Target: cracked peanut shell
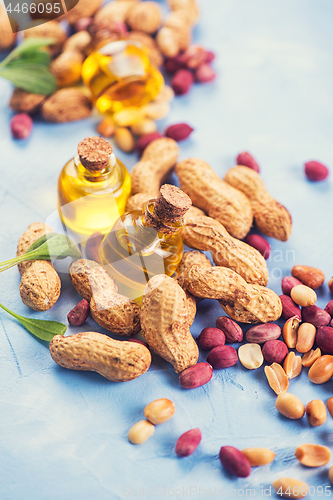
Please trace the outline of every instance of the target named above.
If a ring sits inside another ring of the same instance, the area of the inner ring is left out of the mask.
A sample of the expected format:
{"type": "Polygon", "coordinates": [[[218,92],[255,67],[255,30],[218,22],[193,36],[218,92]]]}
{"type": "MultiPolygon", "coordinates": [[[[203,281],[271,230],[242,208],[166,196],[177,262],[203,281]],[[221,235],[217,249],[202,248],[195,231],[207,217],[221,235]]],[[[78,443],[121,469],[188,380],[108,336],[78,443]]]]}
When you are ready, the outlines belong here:
{"type": "Polygon", "coordinates": [[[143,374],[149,369],[151,362],[151,355],[149,350],[143,345],[138,343],[114,340],[107,336],[96,332],[84,332],[65,337],[61,335],[56,335],[51,341],[49,345],[50,353],[53,360],[59,365],[65,368],[76,370],[93,371],[98,373],[109,380],[117,382],[123,382],[132,380],[143,374]]]}
{"type": "Polygon", "coordinates": [[[190,158],[177,164],[175,169],[180,182],[180,188],[191,197],[193,205],[203,210],[211,217],[220,222],[233,237],[240,239],[244,238],[248,233],[252,224],[253,216],[250,202],[245,194],[231,186],[217,176],[217,175],[206,162],[197,158],[190,158]]]}
{"type": "Polygon", "coordinates": [[[268,271],[266,261],[259,251],[247,244],[229,235],[229,234],[222,224],[210,217],[199,217],[189,221],[188,220],[182,229],[181,234],[184,242],[187,246],[204,251],[210,251],[216,265],[232,269],[245,279],[248,283],[266,286],[268,281],[268,271]]]}
{"type": "Polygon", "coordinates": [[[188,325],[188,311],[185,293],[173,278],[168,277],[164,275],[157,275],[150,280],[145,290],[142,301],[142,306],[140,314],[141,326],[143,330],[145,339],[153,350],[164,359],[172,364],[177,374],[180,373],[187,368],[197,363],[199,353],[198,347],[191,334],[188,325]]]}

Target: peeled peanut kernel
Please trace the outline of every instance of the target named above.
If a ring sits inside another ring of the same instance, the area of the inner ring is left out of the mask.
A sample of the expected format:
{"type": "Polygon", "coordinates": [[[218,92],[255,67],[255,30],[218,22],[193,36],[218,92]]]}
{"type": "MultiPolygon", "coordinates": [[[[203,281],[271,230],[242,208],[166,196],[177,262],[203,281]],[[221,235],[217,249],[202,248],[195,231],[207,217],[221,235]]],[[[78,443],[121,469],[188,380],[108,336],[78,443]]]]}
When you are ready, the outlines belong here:
{"type": "Polygon", "coordinates": [[[128,440],[133,444],[138,444],[136,445],[143,444],[154,432],[155,428],[153,424],[146,420],[141,420],[132,426],[128,433],[128,440]]]}
{"type": "Polygon", "coordinates": [[[310,368],[315,361],[321,357],[321,352],[320,348],[315,349],[317,350],[311,350],[303,355],[302,360],[302,365],[307,368],[310,368]]]}
{"type": "Polygon", "coordinates": [[[289,318],[285,323],[283,327],[282,333],[283,339],[286,344],[289,348],[294,348],[296,347],[297,337],[297,333],[299,326],[300,322],[300,318],[296,316],[289,318]]]}
{"type": "Polygon", "coordinates": [[[106,138],[108,138],[114,135],[116,129],[115,126],[113,119],[111,117],[107,116],[97,125],[96,130],[98,134],[106,138]]]}
{"type": "Polygon", "coordinates": [[[308,403],[305,409],[308,420],[311,425],[315,427],[319,426],[325,423],[327,416],[326,407],[323,401],[319,400],[313,400],[309,402],[308,403]]]}
{"type": "Polygon", "coordinates": [[[302,359],[300,356],[296,356],[294,352],[292,351],[291,351],[284,360],[283,367],[289,380],[296,377],[301,373],[302,367],[302,359]]]}
{"type": "Polygon", "coordinates": [[[118,127],[115,132],[114,137],[115,141],[118,147],[123,151],[127,153],[129,153],[133,151],[135,145],[134,140],[134,139],[131,133],[127,128],[123,127],[118,127]]]}
{"type": "Polygon", "coordinates": [[[278,495],[286,498],[301,499],[307,495],[309,491],[309,486],[304,482],[294,479],[286,477],[282,477],[272,483],[273,487],[275,488],[278,493],[278,495]]]}
{"type": "Polygon", "coordinates": [[[171,101],[174,99],[175,95],[173,90],[170,86],[166,85],[165,85],[159,94],[155,97],[155,101],[171,101]]]}
{"type": "Polygon", "coordinates": [[[332,378],[333,374],[333,355],[324,355],[317,359],[312,365],[309,370],[308,375],[310,381],[316,384],[321,384],[326,382],[332,378]]]}
{"type": "Polygon", "coordinates": [[[331,484],[333,485],[333,466],[331,466],[328,473],[328,478],[331,484]]]}
{"type": "Polygon", "coordinates": [[[260,466],[265,465],[272,462],[277,454],[266,448],[247,448],[240,451],[242,451],[242,452],[247,458],[252,466],[260,466]]]}
{"type": "Polygon", "coordinates": [[[147,420],[153,424],[158,425],[163,423],[171,419],[175,411],[175,407],[173,402],[166,398],[162,398],[149,403],[144,409],[144,414],[147,420]]]}
{"type": "Polygon", "coordinates": [[[169,103],[165,101],[152,101],[142,108],[143,115],[147,118],[149,118],[154,120],[158,120],[166,117],[169,113],[171,108],[169,103]]]}
{"type": "Polygon", "coordinates": [[[117,126],[122,127],[127,127],[139,122],[143,117],[142,112],[140,108],[133,107],[129,107],[117,112],[113,115],[113,118],[117,126]]]}
{"type": "Polygon", "coordinates": [[[263,363],[263,357],[260,345],[252,343],[248,343],[243,345],[239,347],[238,352],[238,356],[241,363],[244,367],[251,370],[259,368],[263,363]]]}
{"type": "Polygon", "coordinates": [[[296,350],[301,353],[306,353],[312,349],[315,339],[316,335],[316,331],[317,331],[315,326],[309,323],[303,323],[298,327],[297,337],[296,350]]]}
{"type": "Polygon", "coordinates": [[[305,412],[304,406],[301,400],[294,395],[289,393],[279,394],[276,400],[275,404],[276,408],[281,414],[290,419],[299,419],[303,417],[305,412]]]}
{"type": "Polygon", "coordinates": [[[273,363],[273,364],[264,368],[265,374],[267,378],[269,384],[276,394],[282,394],[287,391],[289,386],[289,382],[286,374],[284,370],[281,365],[277,363],[273,363]]]}
{"type": "Polygon", "coordinates": [[[306,286],[307,285],[298,285],[294,287],[293,287],[290,293],[291,297],[295,303],[301,306],[302,307],[306,307],[312,305],[314,305],[317,300],[317,296],[315,291],[311,288],[306,286]]]}
{"type": "Polygon", "coordinates": [[[149,134],[156,132],[157,128],[157,125],[152,119],[146,118],[133,125],[132,124],[131,129],[132,133],[139,136],[149,134]]]}
{"type": "Polygon", "coordinates": [[[327,464],[331,457],[331,453],[329,447],[313,444],[304,444],[297,447],[295,451],[295,455],[298,460],[304,465],[310,467],[319,467],[327,464]]]}
{"type": "Polygon", "coordinates": [[[327,407],[327,408],[329,412],[333,419],[333,397],[332,397],[328,399],[326,403],[327,407]]]}

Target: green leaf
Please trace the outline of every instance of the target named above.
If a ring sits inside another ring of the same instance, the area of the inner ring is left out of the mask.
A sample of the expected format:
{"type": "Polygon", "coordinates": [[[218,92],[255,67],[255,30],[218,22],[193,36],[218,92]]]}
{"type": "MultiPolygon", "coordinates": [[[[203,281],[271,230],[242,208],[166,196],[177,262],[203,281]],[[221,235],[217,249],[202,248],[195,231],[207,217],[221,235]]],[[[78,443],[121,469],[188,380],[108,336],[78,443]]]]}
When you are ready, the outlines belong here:
{"type": "Polygon", "coordinates": [[[13,67],[0,68],[0,76],[12,82],[15,86],[20,88],[29,92],[45,95],[50,95],[56,90],[56,80],[48,68],[43,65],[37,64],[25,64],[13,67]]]}
{"type": "Polygon", "coordinates": [[[64,335],[67,328],[67,326],[59,322],[53,321],[33,319],[29,318],[23,317],[13,312],[0,303],[0,307],[8,313],[17,319],[28,331],[38,338],[45,341],[51,341],[55,335],[64,335]]]}
{"type": "Polygon", "coordinates": [[[80,252],[72,240],[67,236],[55,233],[48,233],[34,242],[25,254],[20,256],[0,263],[0,273],[12,267],[21,262],[29,260],[39,260],[64,259],[67,257],[71,257],[75,259],[81,258],[81,254],[80,252]]]}
{"type": "Polygon", "coordinates": [[[6,66],[9,62],[16,58],[21,56],[30,51],[36,51],[39,49],[52,44],[55,43],[55,40],[51,38],[34,38],[30,38],[24,39],[22,43],[17,47],[1,62],[0,67],[6,66]]]}
{"type": "Polygon", "coordinates": [[[50,65],[51,59],[50,54],[44,51],[28,51],[24,53],[18,58],[16,58],[6,64],[6,68],[20,67],[21,65],[28,64],[39,64],[47,67],[50,65]]]}

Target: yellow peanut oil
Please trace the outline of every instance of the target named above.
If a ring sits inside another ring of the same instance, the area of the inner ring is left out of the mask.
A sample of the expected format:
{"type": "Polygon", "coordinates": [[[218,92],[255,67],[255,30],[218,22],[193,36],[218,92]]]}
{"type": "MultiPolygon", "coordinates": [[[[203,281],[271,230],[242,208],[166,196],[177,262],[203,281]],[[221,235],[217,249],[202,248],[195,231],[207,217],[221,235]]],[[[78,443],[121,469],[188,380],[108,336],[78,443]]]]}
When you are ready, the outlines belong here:
{"type": "MultiPolygon", "coordinates": [[[[99,255],[102,265],[113,278],[117,281],[120,293],[134,299],[140,306],[144,289],[147,283],[154,275],[161,274],[172,275],[180,262],[183,254],[183,244],[180,232],[183,222],[183,218],[173,224],[169,223],[174,232],[170,234],[164,234],[147,225],[142,211],[133,210],[121,216],[108,235],[104,239],[99,250],[99,255]]],[[[149,203],[148,209],[152,214],[154,207],[154,201],[149,203]]]]}
{"type": "Polygon", "coordinates": [[[97,109],[102,113],[114,113],[130,106],[140,107],[152,100],[158,95],[164,84],[164,78],[156,66],[151,62],[148,49],[138,42],[129,40],[119,40],[107,43],[90,54],[84,62],[82,69],[82,78],[84,83],[91,91],[97,109]]]}
{"type": "Polygon", "coordinates": [[[83,166],[78,155],[67,163],[62,170],[58,182],[58,210],[63,224],[71,231],[82,236],[82,243],[92,234],[96,232],[107,233],[120,215],[124,214],[127,201],[131,191],[131,177],[123,163],[112,154],[108,166],[100,171],[94,173],[83,166]]]}

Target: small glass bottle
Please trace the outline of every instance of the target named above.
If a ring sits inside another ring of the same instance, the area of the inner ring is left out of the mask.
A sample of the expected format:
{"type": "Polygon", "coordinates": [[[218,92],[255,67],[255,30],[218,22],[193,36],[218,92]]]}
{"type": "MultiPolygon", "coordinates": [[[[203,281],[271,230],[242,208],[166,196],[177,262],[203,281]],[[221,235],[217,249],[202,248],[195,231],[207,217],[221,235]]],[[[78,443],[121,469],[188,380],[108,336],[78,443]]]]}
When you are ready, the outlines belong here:
{"type": "Polygon", "coordinates": [[[180,232],[184,222],[183,216],[191,206],[191,200],[185,193],[175,186],[165,184],[161,188],[157,199],[148,201],[142,211],[134,210],[126,213],[119,218],[108,235],[102,241],[99,251],[99,257],[102,265],[118,283],[120,293],[134,299],[140,305],[145,286],[151,277],[158,274],[172,275],[180,262],[183,254],[183,244],[180,232]]]}
{"type": "Polygon", "coordinates": [[[151,61],[149,49],[139,42],[132,40],[118,39],[115,33],[109,32],[104,26],[103,30],[97,31],[92,43],[93,50],[85,60],[82,69],[82,78],[84,83],[91,91],[97,109],[102,113],[112,114],[130,106],[141,107],[156,97],[162,89],[164,84],[164,79],[160,71],[151,61]],[[98,38],[102,31],[102,39],[98,38]]]}
{"type": "Polygon", "coordinates": [[[60,174],[58,182],[58,207],[60,218],[68,230],[80,236],[82,243],[92,234],[98,232],[105,234],[110,230],[114,223],[125,211],[126,204],[131,192],[131,177],[123,163],[118,160],[113,153],[113,146],[107,141],[99,137],[88,137],[79,143],[77,155],[64,166],[60,174]]]}

